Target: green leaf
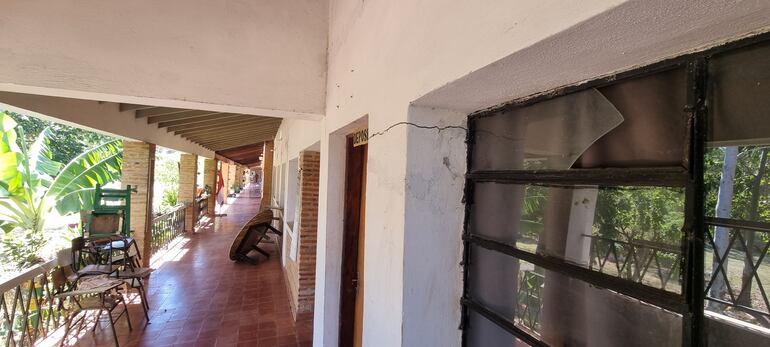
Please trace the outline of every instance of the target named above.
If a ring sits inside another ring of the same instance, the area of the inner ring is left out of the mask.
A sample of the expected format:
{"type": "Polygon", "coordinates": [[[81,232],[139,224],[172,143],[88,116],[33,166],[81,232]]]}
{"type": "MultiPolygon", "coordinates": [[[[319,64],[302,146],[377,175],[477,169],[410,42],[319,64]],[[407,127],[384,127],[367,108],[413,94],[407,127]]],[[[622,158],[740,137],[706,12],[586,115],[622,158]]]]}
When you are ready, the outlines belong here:
{"type": "Polygon", "coordinates": [[[29,152],[30,160],[30,165],[33,172],[50,176],[56,176],[64,164],[52,160],[52,152],[49,144],[49,140],[51,129],[47,127],[42,130],[31,147],[29,152]]]}

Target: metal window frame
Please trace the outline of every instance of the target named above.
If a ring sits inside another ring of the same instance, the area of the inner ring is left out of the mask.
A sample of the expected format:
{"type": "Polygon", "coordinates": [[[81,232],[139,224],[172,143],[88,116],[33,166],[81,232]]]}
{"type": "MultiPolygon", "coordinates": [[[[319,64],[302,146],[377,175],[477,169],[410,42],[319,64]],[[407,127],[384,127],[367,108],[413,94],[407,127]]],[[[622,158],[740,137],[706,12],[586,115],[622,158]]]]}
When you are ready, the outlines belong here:
{"type": "Polygon", "coordinates": [[[467,329],[471,310],[485,317],[514,336],[532,345],[547,346],[547,343],[521,329],[472,298],[470,294],[469,273],[472,244],[499,252],[563,274],[682,314],[682,346],[704,346],[704,253],[706,220],[704,208],[704,157],[708,115],[707,103],[708,71],[708,60],[711,56],[760,43],[770,41],[770,32],[718,45],[715,47],[665,60],[643,67],[603,77],[584,83],[562,87],[549,91],[532,95],[471,113],[468,117],[466,176],[463,201],[465,205],[463,228],[463,251],[461,264],[463,268],[463,293],[460,301],[462,309],[460,327],[462,331],[462,345],[467,346],[467,329]],[[474,185],[479,182],[522,183],[546,185],[575,185],[584,184],[608,186],[664,186],[685,188],[684,224],[682,231],[683,242],[682,291],[680,295],[591,270],[556,259],[523,251],[513,246],[472,234],[469,227],[473,202],[474,185]],[[687,137],[683,143],[685,156],[680,167],[652,168],[548,170],[533,171],[515,170],[489,171],[474,171],[472,167],[476,130],[475,120],[494,115],[500,112],[537,103],[588,89],[607,86],[635,78],[644,77],[677,68],[686,68],[687,103],[683,111],[687,120],[687,137]]]}

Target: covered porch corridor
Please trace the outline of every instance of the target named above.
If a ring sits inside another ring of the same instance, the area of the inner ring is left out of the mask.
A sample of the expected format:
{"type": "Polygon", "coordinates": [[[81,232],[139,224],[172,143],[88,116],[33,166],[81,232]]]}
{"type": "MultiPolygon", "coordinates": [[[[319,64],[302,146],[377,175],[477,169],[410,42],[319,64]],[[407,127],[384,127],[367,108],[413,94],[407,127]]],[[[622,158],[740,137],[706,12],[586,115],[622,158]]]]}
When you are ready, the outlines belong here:
{"type": "MultiPolygon", "coordinates": [[[[257,266],[231,261],[228,257],[228,250],[233,239],[243,224],[259,211],[260,191],[253,183],[235,198],[229,198],[224,210],[227,215],[219,217],[194,233],[185,233],[162,259],[153,259],[155,271],[147,280],[151,324],[146,324],[141,307],[133,296],[129,310],[134,330],[129,330],[124,318],[118,320],[118,335],[121,346],[312,346],[312,317],[298,318],[296,325],[292,318],[287,290],[281,267],[280,256],[273,244],[266,247],[271,254],[269,261],[260,256],[260,262],[257,266]]],[[[113,338],[107,323],[103,322],[94,334],[84,328],[77,341],[70,341],[70,346],[113,346],[113,338]]]]}

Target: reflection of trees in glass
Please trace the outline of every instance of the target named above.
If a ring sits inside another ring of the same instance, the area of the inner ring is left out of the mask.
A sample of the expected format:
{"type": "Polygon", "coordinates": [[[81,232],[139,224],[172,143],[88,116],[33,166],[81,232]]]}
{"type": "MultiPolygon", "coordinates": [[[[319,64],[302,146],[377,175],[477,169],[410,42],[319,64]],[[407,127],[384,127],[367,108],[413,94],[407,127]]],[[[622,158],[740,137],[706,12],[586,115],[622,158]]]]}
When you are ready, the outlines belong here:
{"type": "MultiPolygon", "coordinates": [[[[767,166],[768,156],[768,147],[756,146],[744,146],[740,147],[721,147],[708,149],[705,158],[706,214],[718,217],[754,221],[770,221],[770,203],[767,192],[768,188],[767,166]]],[[[724,268],[729,268],[730,258],[742,258],[743,266],[739,282],[737,278],[729,278],[734,271],[726,271],[731,285],[736,295],[741,288],[745,288],[737,299],[737,303],[749,307],[753,307],[752,301],[753,261],[760,256],[769,234],[750,231],[736,231],[741,233],[743,240],[735,241],[723,264],[724,268]],[[736,283],[741,283],[740,287],[736,283]]],[[[730,229],[717,227],[714,232],[714,243],[720,255],[724,255],[730,240],[730,229]]],[[[723,298],[727,292],[727,285],[722,277],[717,276],[709,293],[712,297],[723,298]]],[[[712,274],[717,267],[717,258],[713,257],[712,274]]]]}
{"type": "Polygon", "coordinates": [[[682,190],[658,187],[650,188],[631,188],[625,187],[616,189],[610,188],[600,189],[597,200],[594,224],[594,232],[600,236],[612,239],[633,242],[641,240],[670,245],[679,245],[682,238],[683,213],[684,205],[682,190]]]}

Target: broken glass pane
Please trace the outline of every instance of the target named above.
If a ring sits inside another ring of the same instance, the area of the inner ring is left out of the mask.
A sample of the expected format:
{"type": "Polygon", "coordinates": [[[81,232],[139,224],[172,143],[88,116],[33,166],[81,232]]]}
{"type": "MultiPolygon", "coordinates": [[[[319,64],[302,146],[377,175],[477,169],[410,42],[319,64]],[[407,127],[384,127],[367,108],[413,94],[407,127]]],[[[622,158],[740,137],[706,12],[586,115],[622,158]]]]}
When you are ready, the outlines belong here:
{"type": "Polygon", "coordinates": [[[684,188],[644,187],[551,186],[488,183],[476,183],[474,189],[474,201],[470,226],[471,233],[512,245],[530,253],[559,258],[583,267],[654,287],[677,293],[681,292],[682,229],[684,222],[684,188]]]}

